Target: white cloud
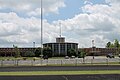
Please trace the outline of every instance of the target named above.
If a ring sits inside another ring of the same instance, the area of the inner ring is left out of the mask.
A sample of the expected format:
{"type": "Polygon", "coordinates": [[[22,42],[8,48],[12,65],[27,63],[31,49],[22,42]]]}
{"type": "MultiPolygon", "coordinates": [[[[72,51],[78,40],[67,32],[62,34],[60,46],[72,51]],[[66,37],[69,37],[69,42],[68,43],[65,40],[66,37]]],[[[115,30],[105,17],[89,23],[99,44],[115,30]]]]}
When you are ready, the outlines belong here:
{"type": "Polygon", "coordinates": [[[112,4],[119,4],[120,2],[120,0],[105,0],[107,3],[112,4]]]}
{"type": "MultiPolygon", "coordinates": [[[[9,10],[14,11],[18,13],[23,13],[25,16],[25,14],[31,16],[39,16],[40,15],[41,1],[39,0],[28,0],[30,1],[26,0],[0,0],[0,9],[11,9],[9,10]]],[[[56,0],[43,0],[43,7],[44,13],[59,13],[58,10],[59,8],[64,7],[65,7],[64,0],[58,0],[60,1],[56,0]]]]}
{"type": "Polygon", "coordinates": [[[91,45],[91,40],[95,40],[97,48],[98,47],[105,47],[105,45],[108,41],[112,41],[117,38],[119,41],[120,39],[120,30],[119,32],[120,28],[120,18],[118,6],[120,7],[120,2],[118,0],[114,1],[115,0],[109,0],[110,3],[108,4],[115,4],[110,6],[106,4],[86,4],[86,5],[82,7],[83,13],[81,13],[70,19],[63,21],[62,20],[63,28],[64,32],[63,33],[67,38],[68,41],[72,40],[78,42],[81,48],[82,47],[90,47],[91,45]]]}
{"type": "Polygon", "coordinates": [[[92,4],[94,3],[90,2],[90,0],[85,0],[84,3],[85,4],[92,4]]]}
{"type": "Polygon", "coordinates": [[[28,13],[27,12],[28,16],[36,16],[41,14],[41,10],[40,12],[41,8],[36,8],[35,10],[28,13]]]}
{"type": "MultiPolygon", "coordinates": [[[[104,47],[107,42],[108,41],[112,41],[116,38],[118,38],[120,41],[119,35],[120,37],[120,17],[119,13],[120,11],[119,6],[120,8],[120,4],[119,0],[106,0],[106,3],[108,4],[85,4],[82,8],[83,13],[76,15],[72,18],[70,19],[54,21],[53,23],[48,23],[48,21],[46,20],[42,21],[45,23],[43,23],[44,27],[43,26],[44,38],[44,42],[51,42],[55,41],[55,37],[58,37],[59,35],[59,22],[63,23],[62,24],[62,32],[63,36],[65,36],[68,42],[78,42],[80,47],[91,47],[91,40],[95,39],[96,44],[94,44],[98,47],[104,47]]],[[[16,11],[18,10],[22,10],[23,13],[25,10],[27,15],[28,13],[30,17],[25,18],[18,16],[18,14],[14,12],[4,13],[0,13],[0,43],[11,43],[11,44],[15,43],[24,46],[22,45],[26,44],[31,46],[33,41],[35,41],[38,46],[40,46],[40,28],[40,19],[36,17],[31,17],[40,15],[40,1],[36,0],[30,0],[28,3],[27,0],[0,0],[0,5],[1,9],[10,7],[12,9],[16,11]],[[27,4],[27,7],[23,6],[27,4]],[[22,7],[19,7],[19,5],[22,5],[22,7]],[[37,3],[36,5],[34,4],[37,3]],[[24,1],[24,5],[23,3],[24,1]]],[[[59,13],[58,9],[61,7],[65,7],[64,0],[54,0],[44,0],[44,13],[59,13]]]]}
{"type": "MultiPolygon", "coordinates": [[[[13,44],[17,44],[19,46],[26,44],[28,44],[25,46],[27,46],[33,42],[35,41],[38,47],[39,45],[40,47],[40,41],[41,37],[40,33],[41,34],[40,30],[41,28],[40,23],[40,19],[38,18],[33,17],[29,18],[23,18],[19,17],[16,13],[12,12],[8,13],[0,13],[0,43],[3,44],[9,43],[8,44],[7,46],[12,46],[13,44]]],[[[44,32],[43,30],[44,34],[44,42],[52,41],[54,40],[52,36],[57,36],[57,34],[58,36],[57,31],[59,29],[55,28],[55,25],[52,25],[47,22],[47,20],[44,20],[43,22],[44,24],[44,28],[43,26],[44,32]]]]}
{"type": "Polygon", "coordinates": [[[25,43],[23,42],[29,42],[30,40],[31,34],[33,33],[37,33],[39,30],[39,26],[40,24],[39,19],[33,18],[28,18],[30,19],[26,18],[20,18],[19,15],[18,17],[16,13],[12,12],[10,13],[0,13],[0,29],[1,27],[0,32],[0,38],[3,39],[8,42],[12,43],[16,42],[14,43],[18,42],[23,43],[21,42],[25,43]],[[27,37],[24,37],[25,36],[27,37]]]}
{"type": "MultiPolygon", "coordinates": [[[[43,12],[44,14],[53,13],[58,14],[59,12],[59,8],[64,7],[65,7],[64,0],[58,0],[60,1],[56,0],[43,0],[43,12]]],[[[35,10],[30,12],[30,13],[27,14],[30,15],[36,15],[34,16],[39,15],[41,14],[40,11],[41,8],[36,8],[35,10]]],[[[39,7],[40,7],[40,6],[39,5],[39,7]]]]}

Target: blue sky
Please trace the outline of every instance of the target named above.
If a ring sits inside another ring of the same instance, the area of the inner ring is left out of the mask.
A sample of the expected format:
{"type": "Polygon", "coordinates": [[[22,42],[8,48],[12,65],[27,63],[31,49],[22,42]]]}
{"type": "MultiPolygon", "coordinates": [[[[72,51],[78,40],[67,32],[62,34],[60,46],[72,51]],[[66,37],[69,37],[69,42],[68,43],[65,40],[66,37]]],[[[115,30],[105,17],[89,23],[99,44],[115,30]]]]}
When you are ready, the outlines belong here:
{"type": "MultiPolygon", "coordinates": [[[[67,6],[59,9],[59,14],[55,14],[51,13],[48,15],[44,15],[44,18],[48,20],[48,22],[52,22],[58,20],[64,20],[70,18],[72,18],[76,15],[82,13],[82,11],[81,6],[82,8],[85,4],[85,0],[65,0],[65,2],[64,2],[66,5],[67,6]]],[[[90,0],[91,2],[89,3],[98,4],[105,4],[105,1],[103,0],[90,0]]]]}
{"type": "Polygon", "coordinates": [[[73,18],[75,15],[80,13],[81,12],[82,12],[80,8],[81,7],[84,5],[84,1],[82,0],[68,0],[70,1],[66,0],[65,1],[66,7],[60,8],[59,10],[59,14],[50,14],[47,16],[44,17],[49,21],[49,22],[58,20],[61,19],[59,20],[64,20],[69,18],[73,18]]]}
{"type": "MultiPolygon", "coordinates": [[[[44,43],[49,42],[55,42],[55,38],[59,36],[59,30],[60,26],[59,23],[61,23],[62,29],[62,36],[66,37],[66,41],[69,42],[74,42],[79,43],[79,47],[91,47],[91,41],[95,39],[95,45],[98,47],[105,47],[106,43],[109,41],[114,42],[114,38],[120,40],[120,26],[120,17],[119,12],[120,14],[120,9],[117,7],[120,7],[120,0],[43,0],[43,5],[44,3],[43,10],[44,17],[43,22],[43,28],[44,32],[43,41],[44,43]]],[[[0,0],[0,47],[12,47],[13,44],[18,46],[19,47],[31,47],[33,46],[33,42],[36,42],[36,46],[41,46],[40,43],[41,37],[40,14],[40,0],[0,0]]]]}

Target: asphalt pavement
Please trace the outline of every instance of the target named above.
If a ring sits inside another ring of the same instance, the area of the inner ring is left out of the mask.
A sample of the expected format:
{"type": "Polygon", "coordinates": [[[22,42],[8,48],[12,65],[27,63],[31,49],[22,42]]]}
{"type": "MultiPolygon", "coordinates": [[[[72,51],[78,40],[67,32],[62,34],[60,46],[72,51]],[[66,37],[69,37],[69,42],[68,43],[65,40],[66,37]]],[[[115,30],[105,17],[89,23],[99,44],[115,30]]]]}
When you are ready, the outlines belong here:
{"type": "Polygon", "coordinates": [[[46,75],[40,76],[0,76],[0,80],[120,80],[120,74],[108,74],[110,75],[106,74],[103,74],[99,75],[61,75],[47,76],[46,75]]]}
{"type": "MultiPolygon", "coordinates": [[[[89,75],[85,74],[87,75],[42,75],[26,76],[0,76],[0,80],[120,80],[120,74],[106,74],[102,73],[104,74],[89,75]]],[[[92,65],[90,66],[24,66],[8,67],[0,67],[0,72],[9,72],[14,71],[12,72],[16,71],[18,72],[21,71],[75,71],[90,70],[120,70],[120,66],[114,65],[102,65],[94,66],[96,65],[92,65]]]]}
{"type": "Polygon", "coordinates": [[[120,65],[91,65],[89,66],[23,66],[9,67],[0,67],[0,72],[4,72],[17,71],[75,71],[90,70],[120,70],[120,65]]]}

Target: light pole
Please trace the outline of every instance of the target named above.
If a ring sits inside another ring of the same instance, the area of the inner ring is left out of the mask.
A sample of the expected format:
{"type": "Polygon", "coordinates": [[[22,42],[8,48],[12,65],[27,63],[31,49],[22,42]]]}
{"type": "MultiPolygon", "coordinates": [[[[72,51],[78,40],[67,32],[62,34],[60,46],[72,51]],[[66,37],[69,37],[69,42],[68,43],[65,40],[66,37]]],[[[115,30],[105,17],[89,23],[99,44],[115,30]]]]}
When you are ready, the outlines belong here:
{"type": "Polygon", "coordinates": [[[61,26],[61,22],[59,23],[60,29],[60,39],[62,35],[62,34],[61,30],[62,32],[61,26]]]}
{"type": "Polygon", "coordinates": [[[92,55],[94,60],[94,48],[95,48],[94,44],[94,40],[92,40],[92,55]]]}
{"type": "Polygon", "coordinates": [[[41,1],[41,57],[42,59],[43,52],[42,48],[43,48],[42,44],[43,46],[43,7],[42,0],[41,1]]]}
{"type": "Polygon", "coordinates": [[[33,48],[35,48],[35,42],[33,42],[33,48]]]}

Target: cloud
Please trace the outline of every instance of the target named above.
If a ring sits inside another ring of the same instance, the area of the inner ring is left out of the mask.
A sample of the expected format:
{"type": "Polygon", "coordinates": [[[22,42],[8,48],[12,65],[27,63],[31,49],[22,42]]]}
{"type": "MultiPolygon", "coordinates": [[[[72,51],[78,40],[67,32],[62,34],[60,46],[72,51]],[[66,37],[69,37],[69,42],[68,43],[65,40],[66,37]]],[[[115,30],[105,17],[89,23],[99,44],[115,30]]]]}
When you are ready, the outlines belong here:
{"type": "MultiPolygon", "coordinates": [[[[43,12],[45,16],[47,14],[48,16],[48,13],[52,13],[59,14],[59,8],[64,7],[66,6],[64,2],[64,0],[58,0],[60,1],[56,0],[50,0],[52,1],[48,0],[43,0],[43,12]]],[[[36,9],[28,13],[29,16],[34,15],[34,16],[42,14],[40,12],[41,8],[36,8],[36,9]]],[[[39,7],[40,7],[40,6],[39,5],[39,7]]]]}
{"type": "Polygon", "coordinates": [[[107,2],[105,3],[114,4],[119,4],[120,2],[120,0],[104,0],[107,2]]]}
{"type": "MultiPolygon", "coordinates": [[[[16,12],[20,14],[23,13],[22,15],[35,16],[39,16],[40,15],[41,1],[39,0],[28,0],[30,1],[26,0],[0,0],[0,10],[6,10],[4,9],[8,10],[8,8],[11,12],[12,11],[16,12]]],[[[58,10],[59,8],[64,7],[65,7],[64,0],[58,0],[60,1],[56,0],[43,0],[43,9],[45,14],[52,13],[59,13],[58,10]]]]}
{"type": "MultiPolygon", "coordinates": [[[[19,17],[16,13],[12,12],[8,13],[0,13],[0,29],[1,27],[0,32],[0,38],[5,40],[11,43],[15,43],[17,42],[24,43],[24,42],[28,43],[28,42],[32,40],[31,35],[32,33],[36,33],[39,32],[40,28],[39,26],[40,24],[39,19],[35,18],[36,17],[27,18],[23,18],[19,17]],[[30,39],[31,37],[31,40],[30,39]]],[[[34,39],[34,36],[33,37],[34,39]]]]}
{"type": "Polygon", "coordinates": [[[84,3],[85,4],[92,4],[94,3],[90,2],[90,0],[85,0],[84,3]]]}
{"type": "Polygon", "coordinates": [[[91,45],[91,40],[93,40],[94,39],[96,43],[95,43],[97,47],[105,47],[105,45],[108,41],[112,41],[117,38],[119,40],[120,40],[119,35],[120,37],[120,26],[119,28],[120,24],[120,19],[119,12],[120,12],[118,8],[118,3],[120,6],[120,2],[117,0],[116,1],[112,0],[107,0],[110,2],[106,4],[87,4],[84,6],[82,8],[83,13],[81,13],[70,19],[69,19],[62,21],[63,29],[63,35],[65,35],[66,36],[68,41],[72,40],[78,42],[80,46],[81,47],[85,46],[86,47],[90,47],[91,45]],[[110,4],[115,4],[113,5],[108,5],[110,4]]]}
{"type": "MultiPolygon", "coordinates": [[[[5,44],[8,43],[7,47],[8,46],[12,46],[14,44],[18,45],[20,48],[20,46],[24,46],[26,43],[26,46],[30,45],[31,46],[30,44],[32,44],[32,42],[36,42],[36,45],[39,46],[40,46],[41,32],[40,19],[35,17],[26,18],[20,17],[14,12],[9,12],[11,13],[0,13],[0,42],[1,44],[5,44]]],[[[50,24],[46,21],[48,20],[43,20],[44,26],[43,24],[44,28],[43,26],[44,32],[43,30],[44,38],[44,42],[53,41],[54,41],[53,37],[51,36],[55,36],[59,35],[57,33],[58,28],[57,27],[56,29],[54,24],[50,24]]]]}
{"type": "MultiPolygon", "coordinates": [[[[120,10],[118,7],[120,4],[119,0],[106,0],[106,4],[85,4],[82,8],[82,13],[80,13],[76,15],[72,18],[69,18],[65,20],[60,20],[49,23],[45,18],[43,21],[43,27],[44,43],[49,42],[53,42],[55,41],[55,37],[58,37],[59,35],[59,24],[61,21],[62,31],[62,35],[66,37],[66,41],[69,42],[77,42],[79,43],[79,47],[91,47],[91,42],[94,38],[95,42],[95,45],[98,47],[105,47],[105,45],[108,41],[112,41],[117,38],[120,40],[119,38],[120,34],[120,18],[119,14],[120,10]]],[[[36,46],[40,46],[41,33],[40,30],[41,29],[40,22],[40,18],[36,17],[36,16],[40,15],[40,1],[38,0],[30,0],[28,3],[28,0],[0,0],[0,10],[2,9],[9,8],[12,10],[8,12],[1,12],[0,15],[0,43],[2,44],[7,43],[9,44],[4,46],[6,46],[14,44],[16,44],[19,46],[26,46],[24,45],[32,46],[32,42],[36,42],[36,46]],[[18,11],[19,13],[24,12],[25,12],[26,15],[29,15],[29,17],[22,17],[16,12],[18,11]],[[22,7],[18,7],[21,5],[22,5],[22,7]],[[26,5],[25,9],[24,6],[24,5],[26,5]]],[[[64,0],[43,0],[44,2],[44,13],[49,14],[49,13],[53,13],[58,14],[61,7],[65,7],[66,5],[64,2],[64,0]]]]}

